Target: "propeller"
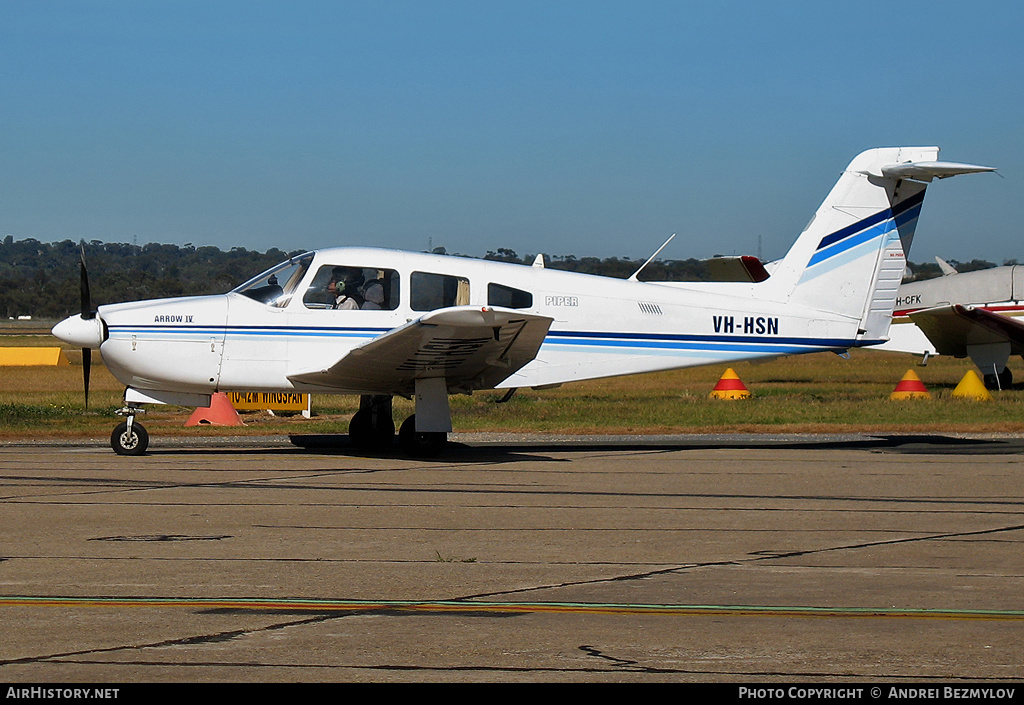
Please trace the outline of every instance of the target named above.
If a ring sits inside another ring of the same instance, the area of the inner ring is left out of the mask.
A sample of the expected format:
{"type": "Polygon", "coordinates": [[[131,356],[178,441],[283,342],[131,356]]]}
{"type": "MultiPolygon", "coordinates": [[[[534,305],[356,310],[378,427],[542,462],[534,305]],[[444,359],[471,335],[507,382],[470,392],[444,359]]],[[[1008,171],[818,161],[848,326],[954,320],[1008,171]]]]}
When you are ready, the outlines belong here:
{"type": "Polygon", "coordinates": [[[88,403],[92,357],[92,349],[100,347],[107,337],[107,328],[98,312],[93,308],[85,256],[85,245],[82,241],[80,251],[80,313],[66,318],[55,325],[52,330],[53,335],[64,342],[82,348],[83,358],[83,378],[85,407],[88,408],[88,403]]]}
{"type": "MultiPolygon", "coordinates": [[[[96,318],[96,312],[92,306],[91,296],[85,257],[84,240],[81,244],[80,267],[80,294],[81,316],[82,320],[90,320],[96,318]]],[[[91,348],[83,347],[83,379],[85,408],[88,408],[91,365],[91,348]]]]}

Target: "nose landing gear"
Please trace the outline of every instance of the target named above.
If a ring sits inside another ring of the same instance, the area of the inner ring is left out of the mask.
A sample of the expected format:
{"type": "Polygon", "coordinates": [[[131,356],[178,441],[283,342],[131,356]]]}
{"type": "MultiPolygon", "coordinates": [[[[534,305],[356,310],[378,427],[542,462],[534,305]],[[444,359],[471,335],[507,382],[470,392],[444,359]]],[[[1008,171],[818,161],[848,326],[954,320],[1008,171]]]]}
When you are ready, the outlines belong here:
{"type": "Polygon", "coordinates": [[[149,438],[148,433],[142,424],[135,421],[135,416],[146,411],[139,407],[126,407],[115,412],[121,416],[125,416],[126,420],[114,428],[110,438],[111,446],[116,454],[134,456],[143,455],[148,447],[149,438]]]}

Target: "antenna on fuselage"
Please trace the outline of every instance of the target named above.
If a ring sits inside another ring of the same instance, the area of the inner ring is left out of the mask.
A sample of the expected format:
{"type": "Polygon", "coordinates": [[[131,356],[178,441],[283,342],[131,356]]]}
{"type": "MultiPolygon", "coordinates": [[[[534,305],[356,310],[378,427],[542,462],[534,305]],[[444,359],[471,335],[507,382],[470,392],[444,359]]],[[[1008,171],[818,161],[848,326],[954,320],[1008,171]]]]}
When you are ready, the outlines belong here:
{"type": "Polygon", "coordinates": [[[630,281],[638,281],[637,277],[640,272],[657,257],[660,253],[672,240],[676,235],[674,232],[651,256],[650,258],[627,279],[630,281]]]}

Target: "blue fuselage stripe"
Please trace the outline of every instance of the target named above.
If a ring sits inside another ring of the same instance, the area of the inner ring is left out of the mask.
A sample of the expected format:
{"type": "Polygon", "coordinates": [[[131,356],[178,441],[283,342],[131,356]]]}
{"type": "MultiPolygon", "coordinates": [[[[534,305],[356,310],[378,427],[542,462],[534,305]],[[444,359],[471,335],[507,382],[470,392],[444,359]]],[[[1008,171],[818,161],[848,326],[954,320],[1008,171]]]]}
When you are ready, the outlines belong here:
{"type": "MultiPolygon", "coordinates": [[[[628,349],[674,351],[725,351],[774,354],[785,352],[844,349],[874,344],[882,341],[866,341],[838,338],[701,335],[583,331],[551,331],[545,338],[544,347],[583,347],[589,349],[623,350],[628,349]]],[[[284,326],[258,326],[228,327],[163,325],[159,326],[111,326],[110,338],[123,340],[131,336],[158,339],[165,342],[174,337],[192,341],[224,336],[228,340],[290,337],[298,340],[321,338],[356,338],[371,340],[387,332],[387,328],[291,328],[284,326]]]]}

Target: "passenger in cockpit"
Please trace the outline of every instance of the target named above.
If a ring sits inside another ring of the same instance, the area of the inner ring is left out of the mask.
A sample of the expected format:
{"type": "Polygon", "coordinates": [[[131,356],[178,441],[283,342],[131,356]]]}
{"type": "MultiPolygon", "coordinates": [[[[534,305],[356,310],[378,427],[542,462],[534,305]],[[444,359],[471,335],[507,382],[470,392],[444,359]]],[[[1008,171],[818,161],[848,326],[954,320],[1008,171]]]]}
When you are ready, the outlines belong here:
{"type": "Polygon", "coordinates": [[[379,279],[373,279],[366,283],[363,292],[364,302],[361,307],[363,310],[382,310],[385,297],[383,285],[379,279]]]}

